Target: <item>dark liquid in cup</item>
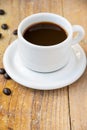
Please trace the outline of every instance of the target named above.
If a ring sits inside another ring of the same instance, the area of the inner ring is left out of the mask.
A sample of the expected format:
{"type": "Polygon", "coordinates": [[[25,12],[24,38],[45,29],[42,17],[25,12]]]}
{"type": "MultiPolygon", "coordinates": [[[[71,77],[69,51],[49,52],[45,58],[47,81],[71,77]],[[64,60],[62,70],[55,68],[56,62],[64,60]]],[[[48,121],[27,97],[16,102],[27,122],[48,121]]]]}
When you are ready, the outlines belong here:
{"type": "Polygon", "coordinates": [[[58,25],[54,23],[46,22],[40,22],[42,23],[37,23],[32,25],[25,29],[24,33],[23,34],[24,39],[25,39],[33,44],[39,45],[42,46],[49,46],[58,44],[62,42],[67,38],[67,34],[65,30],[61,27],[58,25]]]}

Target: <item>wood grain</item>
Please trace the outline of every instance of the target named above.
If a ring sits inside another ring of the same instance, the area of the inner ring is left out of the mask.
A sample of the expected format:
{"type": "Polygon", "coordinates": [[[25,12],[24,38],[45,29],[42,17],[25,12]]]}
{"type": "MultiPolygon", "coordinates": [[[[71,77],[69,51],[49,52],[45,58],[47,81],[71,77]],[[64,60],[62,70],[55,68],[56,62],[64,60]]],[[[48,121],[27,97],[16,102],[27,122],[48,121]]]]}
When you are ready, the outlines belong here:
{"type": "MultiPolygon", "coordinates": [[[[67,87],[60,89],[49,91],[42,91],[30,89],[20,85],[14,81],[12,80],[8,80],[4,79],[3,75],[0,75],[0,130],[27,130],[25,129],[32,130],[82,130],[86,130],[87,126],[86,117],[87,119],[87,107],[86,103],[87,99],[86,79],[87,75],[87,71],[85,71],[85,72],[81,78],[73,84],[67,87]],[[6,87],[10,88],[12,92],[11,96],[7,96],[2,93],[4,87],[6,87]]],[[[2,61],[4,52],[8,45],[12,43],[17,37],[12,34],[13,30],[17,28],[22,19],[34,13],[45,12],[50,12],[62,15],[66,17],[72,24],[78,24],[82,25],[85,29],[87,37],[87,24],[86,25],[87,18],[86,14],[87,2],[86,0],[72,0],[74,1],[66,0],[67,1],[61,0],[10,0],[8,1],[4,0],[0,0],[0,8],[4,9],[7,13],[3,16],[0,16],[0,27],[1,25],[3,23],[7,23],[9,27],[9,29],[7,30],[3,30],[0,28],[0,32],[4,35],[2,39],[0,39],[0,68],[4,66],[3,65],[2,61]]],[[[80,43],[81,45],[84,49],[87,54],[87,38],[86,36],[85,39],[80,43]]]]}
{"type": "MultiPolygon", "coordinates": [[[[71,128],[71,130],[85,130],[87,127],[87,68],[85,72],[83,75],[78,81],[71,85],[70,84],[69,91],[69,96],[70,112],[71,128]]],[[[87,41],[87,14],[86,16],[87,1],[85,0],[78,0],[80,1],[72,0],[74,1],[67,0],[66,2],[63,0],[63,8],[64,16],[70,20],[72,24],[78,24],[83,26],[85,30],[85,37],[84,39],[80,44],[84,49],[87,55],[87,43],[86,45],[87,41]],[[68,5],[68,9],[67,7],[68,5]],[[72,6],[69,6],[70,5],[72,6]]]]}

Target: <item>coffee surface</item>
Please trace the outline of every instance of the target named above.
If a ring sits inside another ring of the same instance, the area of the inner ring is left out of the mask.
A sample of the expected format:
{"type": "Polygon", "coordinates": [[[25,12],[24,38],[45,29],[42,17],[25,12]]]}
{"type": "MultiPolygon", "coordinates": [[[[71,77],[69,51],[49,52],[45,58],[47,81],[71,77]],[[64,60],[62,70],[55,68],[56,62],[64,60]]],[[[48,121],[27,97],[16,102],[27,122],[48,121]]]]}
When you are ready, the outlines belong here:
{"type": "Polygon", "coordinates": [[[24,39],[25,39],[33,44],[39,45],[42,46],[49,46],[58,44],[62,42],[67,38],[67,34],[65,30],[61,27],[58,25],[54,23],[46,22],[40,22],[42,23],[37,23],[30,26],[26,28],[23,34],[24,39]]]}

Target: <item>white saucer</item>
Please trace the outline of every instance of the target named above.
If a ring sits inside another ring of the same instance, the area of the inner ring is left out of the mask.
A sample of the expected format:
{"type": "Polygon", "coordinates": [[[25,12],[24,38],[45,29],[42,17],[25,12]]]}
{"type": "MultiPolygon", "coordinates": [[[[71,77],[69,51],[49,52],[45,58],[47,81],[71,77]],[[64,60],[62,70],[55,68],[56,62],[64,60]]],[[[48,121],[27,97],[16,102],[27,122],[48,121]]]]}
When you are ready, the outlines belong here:
{"type": "Polygon", "coordinates": [[[7,48],[4,55],[3,62],[5,69],[12,79],[19,83],[20,84],[30,88],[38,89],[43,90],[48,90],[60,88],[65,86],[69,85],[77,80],[83,73],[86,67],[86,57],[84,52],[82,48],[78,44],[73,46],[73,50],[70,61],[69,62],[65,67],[60,70],[50,73],[41,73],[35,72],[24,67],[21,62],[19,56],[18,58],[17,49],[17,45],[18,43],[16,39],[8,48],[7,48]]]}

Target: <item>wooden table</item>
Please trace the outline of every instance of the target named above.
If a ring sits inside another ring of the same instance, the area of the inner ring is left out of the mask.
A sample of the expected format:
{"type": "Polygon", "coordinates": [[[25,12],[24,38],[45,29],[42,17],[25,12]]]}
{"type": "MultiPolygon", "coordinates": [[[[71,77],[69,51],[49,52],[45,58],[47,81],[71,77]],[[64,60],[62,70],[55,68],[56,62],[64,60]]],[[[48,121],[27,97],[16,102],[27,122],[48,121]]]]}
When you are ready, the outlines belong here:
{"type": "MultiPolygon", "coordinates": [[[[71,85],[57,90],[49,91],[43,91],[35,90],[19,85],[19,84],[12,80],[7,80],[2,76],[4,75],[0,75],[0,130],[87,130],[87,69],[80,79],[71,85]],[[10,88],[12,92],[12,96],[7,96],[2,92],[4,87],[6,87],[10,88]]],[[[80,44],[86,52],[87,54],[87,5],[87,0],[0,0],[0,8],[4,9],[6,11],[6,15],[0,16],[0,27],[1,25],[1,24],[6,23],[10,26],[8,30],[3,30],[0,28],[0,32],[4,35],[2,39],[0,39],[0,68],[3,67],[2,59],[3,57],[4,52],[8,45],[18,37],[12,34],[14,29],[16,29],[22,19],[34,13],[43,12],[50,12],[62,15],[68,19],[72,24],[79,24],[83,26],[85,30],[86,34],[85,38],[84,39],[80,44]]]]}

